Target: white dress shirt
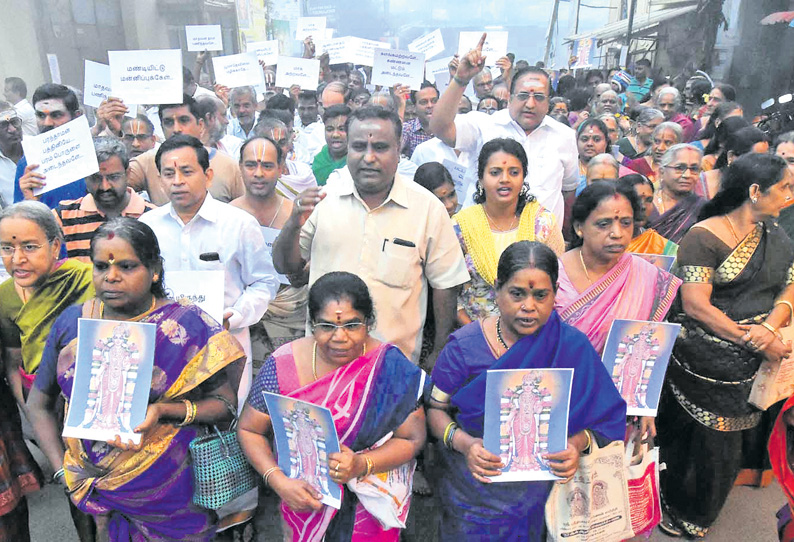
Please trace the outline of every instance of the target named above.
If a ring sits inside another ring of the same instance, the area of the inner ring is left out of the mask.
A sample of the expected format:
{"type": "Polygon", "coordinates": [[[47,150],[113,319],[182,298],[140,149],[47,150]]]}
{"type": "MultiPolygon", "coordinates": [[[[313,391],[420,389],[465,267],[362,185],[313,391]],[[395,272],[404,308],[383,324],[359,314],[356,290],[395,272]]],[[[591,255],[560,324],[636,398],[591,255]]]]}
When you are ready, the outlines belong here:
{"type": "MultiPolygon", "coordinates": [[[[462,115],[457,115],[455,119],[456,133],[456,149],[467,152],[476,157],[486,142],[496,138],[509,138],[520,142],[526,151],[528,159],[528,171],[527,180],[531,190],[542,205],[554,213],[560,229],[564,219],[564,204],[562,191],[575,191],[578,184],[578,153],[574,130],[546,116],[538,127],[528,135],[511,117],[508,108],[490,115],[475,111],[462,115]]],[[[472,160],[469,170],[476,168],[476,160],[472,160]]]]}
{"type": "Polygon", "coordinates": [[[14,203],[14,187],[17,165],[14,161],[4,155],[0,149],[0,195],[3,198],[2,207],[10,205],[14,203]]]}
{"type": "Polygon", "coordinates": [[[296,131],[297,133],[294,144],[294,150],[298,161],[311,165],[314,158],[322,149],[326,144],[325,135],[325,127],[323,121],[317,121],[296,131]]]}
{"type": "Polygon", "coordinates": [[[227,134],[232,135],[241,139],[244,140],[248,138],[250,134],[252,134],[258,120],[259,114],[258,112],[255,112],[254,122],[251,128],[250,132],[246,133],[240,123],[239,119],[235,118],[231,118],[226,131],[227,134]]]}
{"type": "Polygon", "coordinates": [[[13,105],[22,122],[22,129],[23,135],[30,136],[38,135],[39,131],[36,121],[35,113],[34,109],[27,99],[23,99],[19,102],[13,105]]]}

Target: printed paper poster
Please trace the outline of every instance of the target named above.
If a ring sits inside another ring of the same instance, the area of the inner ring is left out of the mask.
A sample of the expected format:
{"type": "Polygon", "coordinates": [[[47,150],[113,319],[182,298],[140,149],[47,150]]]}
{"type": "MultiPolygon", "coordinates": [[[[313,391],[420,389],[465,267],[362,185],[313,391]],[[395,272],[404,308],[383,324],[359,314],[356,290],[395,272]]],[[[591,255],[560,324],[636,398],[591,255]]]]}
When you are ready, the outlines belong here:
{"type": "Polygon", "coordinates": [[[444,52],[445,47],[440,29],[436,29],[436,30],[413,41],[408,45],[408,50],[413,52],[424,53],[426,60],[444,52]]]}
{"type": "MultiPolygon", "coordinates": [[[[497,31],[495,32],[487,32],[486,40],[483,46],[482,54],[486,57],[485,61],[485,65],[489,67],[495,66],[497,60],[507,54],[508,46],[508,32],[504,31],[497,31]]],[[[483,33],[479,31],[462,31],[459,35],[458,54],[461,58],[476,47],[483,33]]]]}
{"type": "MultiPolygon", "coordinates": [[[[85,60],[84,96],[83,103],[96,108],[100,106],[102,102],[112,95],[111,88],[111,84],[110,69],[108,65],[95,62],[89,60],[85,60]]],[[[137,111],[137,105],[125,103],[129,111],[124,116],[135,118],[137,111]]]]}
{"type": "Polygon", "coordinates": [[[298,85],[304,90],[316,90],[318,85],[320,65],[319,60],[315,59],[310,59],[280,56],[278,62],[276,74],[276,86],[282,88],[289,88],[293,85],[298,85]]]}
{"type": "Polygon", "coordinates": [[[377,85],[381,85],[385,87],[391,87],[398,84],[407,86],[413,90],[419,90],[424,78],[424,66],[425,58],[422,53],[389,49],[375,49],[371,83],[377,85]]]}
{"type": "Polygon", "coordinates": [[[88,319],[80,318],[78,322],[77,355],[74,372],[74,379],[63,436],[100,441],[114,440],[117,434],[125,444],[129,439],[136,444],[140,443],[142,435],[132,431],[145,420],[149,398],[155,349],[156,325],[149,323],[88,319]]]}
{"type": "Polygon", "coordinates": [[[267,40],[269,41],[251,42],[247,43],[247,52],[256,54],[258,60],[264,62],[266,66],[276,65],[278,61],[279,51],[279,40],[267,40]]]}
{"type": "Polygon", "coordinates": [[[181,103],[183,95],[182,49],[172,50],[140,50],[108,51],[111,76],[111,85],[113,96],[120,98],[126,103],[151,105],[181,103]]]}
{"type": "Polygon", "coordinates": [[[630,320],[614,320],[610,329],[602,357],[602,361],[621,395],[627,404],[627,414],[634,416],[656,416],[663,381],[673,347],[681,326],[678,324],[630,320]]]}
{"type": "Polygon", "coordinates": [[[546,453],[555,453],[567,449],[567,429],[573,369],[519,369],[515,370],[488,370],[486,383],[484,447],[500,457],[505,465],[501,475],[491,478],[496,482],[558,480],[542,457],[546,453]]]}
{"type": "Polygon", "coordinates": [[[327,455],[340,452],[339,441],[330,410],[313,404],[277,394],[263,392],[275,436],[278,465],[289,478],[302,479],[321,493],[323,503],[339,510],[341,503],[341,487],[331,479],[327,455]]]}
{"type": "Polygon", "coordinates": [[[326,38],[325,28],[326,30],[326,17],[300,17],[297,22],[296,39],[301,41],[310,36],[314,38],[326,38]]]}
{"type": "Polygon", "coordinates": [[[216,81],[220,84],[232,88],[248,86],[257,86],[263,83],[263,71],[258,61],[257,55],[251,52],[229,55],[212,58],[216,81]]]}
{"type": "Polygon", "coordinates": [[[221,270],[182,270],[180,271],[169,271],[165,278],[165,285],[170,297],[177,301],[187,300],[198,306],[219,323],[223,323],[225,283],[225,272],[221,270]]]}
{"type": "Polygon", "coordinates": [[[187,51],[223,51],[221,25],[187,25],[185,27],[187,46],[187,51]]]}
{"type": "Polygon", "coordinates": [[[37,172],[46,176],[46,186],[33,191],[36,196],[79,180],[98,171],[99,167],[90,131],[86,117],[82,115],[77,118],[47,132],[34,136],[27,136],[23,138],[22,145],[28,164],[39,164],[37,172]]]}
{"type": "Polygon", "coordinates": [[[641,253],[632,253],[633,255],[641,258],[661,269],[669,273],[676,261],[676,256],[672,255],[649,254],[641,253]]]}

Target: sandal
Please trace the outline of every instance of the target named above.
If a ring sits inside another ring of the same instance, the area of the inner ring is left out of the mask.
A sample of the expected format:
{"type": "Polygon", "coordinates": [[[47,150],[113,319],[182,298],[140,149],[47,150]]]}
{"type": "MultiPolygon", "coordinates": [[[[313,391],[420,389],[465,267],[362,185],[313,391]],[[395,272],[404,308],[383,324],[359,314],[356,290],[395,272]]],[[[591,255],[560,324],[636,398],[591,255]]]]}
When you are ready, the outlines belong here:
{"type": "Polygon", "coordinates": [[[666,535],[670,537],[679,538],[684,537],[684,532],[667,514],[663,514],[662,521],[658,524],[658,528],[666,535]]]}

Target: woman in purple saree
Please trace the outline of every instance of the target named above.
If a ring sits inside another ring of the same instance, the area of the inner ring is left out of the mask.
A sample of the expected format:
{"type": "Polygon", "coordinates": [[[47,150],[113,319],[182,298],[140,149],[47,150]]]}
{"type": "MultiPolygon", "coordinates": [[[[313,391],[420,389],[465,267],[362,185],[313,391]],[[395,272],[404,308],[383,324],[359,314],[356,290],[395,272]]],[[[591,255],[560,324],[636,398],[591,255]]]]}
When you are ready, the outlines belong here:
{"type": "Polygon", "coordinates": [[[214,535],[216,518],[214,513],[191,505],[193,486],[188,444],[198,434],[198,423],[214,424],[230,418],[229,406],[234,406],[235,395],[223,371],[224,367],[244,356],[241,346],[218,323],[194,305],[177,303],[166,298],[159,247],[151,228],[135,220],[123,218],[108,222],[98,229],[90,245],[97,298],[67,309],[56,322],[49,338],[29,403],[36,432],[56,472],[55,479],[64,482],[75,505],[95,518],[98,541],[140,542],[181,540],[206,541],[214,535]],[[121,442],[119,437],[108,443],[67,438],[65,455],[50,406],[60,391],[69,399],[74,383],[78,319],[82,317],[153,323],[157,325],[153,374],[146,418],[134,431],[143,434],[140,446],[121,442]]]}
{"type": "Polygon", "coordinates": [[[428,411],[430,432],[441,441],[438,487],[442,506],[439,535],[442,541],[545,541],[544,507],[552,486],[552,482],[515,482],[491,484],[489,477],[497,475],[503,467],[499,457],[487,451],[482,444],[487,370],[546,368],[574,368],[568,428],[568,450],[542,457],[554,474],[568,480],[575,474],[580,454],[589,451],[589,443],[594,437],[601,445],[624,438],[626,406],[585,334],[562,322],[553,309],[558,270],[557,259],[553,251],[541,243],[522,241],[508,246],[499,260],[496,286],[499,315],[467,325],[452,334],[449,342],[440,355],[433,371],[433,388],[428,411]]]}

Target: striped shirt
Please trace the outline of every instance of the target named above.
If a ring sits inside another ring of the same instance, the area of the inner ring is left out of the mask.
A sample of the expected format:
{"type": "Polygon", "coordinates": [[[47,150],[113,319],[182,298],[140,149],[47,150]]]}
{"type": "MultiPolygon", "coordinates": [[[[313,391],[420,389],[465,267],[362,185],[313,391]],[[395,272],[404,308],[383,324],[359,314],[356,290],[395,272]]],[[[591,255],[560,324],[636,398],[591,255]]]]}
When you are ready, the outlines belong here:
{"type": "MultiPolygon", "coordinates": [[[[53,212],[64,234],[67,256],[90,264],[90,242],[97,228],[107,220],[106,216],[98,209],[92,195],[89,194],[81,198],[72,200],[62,200],[53,212]]],[[[138,218],[145,212],[155,208],[155,206],[147,202],[128,186],[127,190],[131,197],[128,204],[121,214],[127,217],[138,218]]]]}

